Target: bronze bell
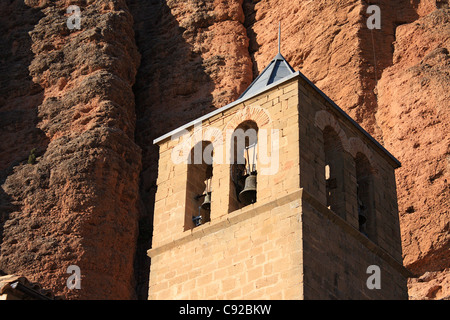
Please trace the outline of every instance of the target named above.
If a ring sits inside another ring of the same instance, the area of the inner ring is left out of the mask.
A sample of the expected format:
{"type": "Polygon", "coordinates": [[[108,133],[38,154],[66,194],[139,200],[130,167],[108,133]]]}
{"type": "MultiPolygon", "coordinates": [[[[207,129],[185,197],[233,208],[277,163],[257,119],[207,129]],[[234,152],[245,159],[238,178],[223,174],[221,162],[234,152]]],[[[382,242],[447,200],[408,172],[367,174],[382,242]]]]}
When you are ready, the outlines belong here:
{"type": "Polygon", "coordinates": [[[201,206],[202,209],[204,210],[208,210],[208,211],[210,210],[211,200],[211,192],[207,192],[205,196],[204,201],[201,206]]]}
{"type": "Polygon", "coordinates": [[[249,174],[245,180],[245,183],[244,188],[239,194],[239,199],[241,203],[246,204],[250,204],[256,202],[256,175],[254,174],[249,174]]]}

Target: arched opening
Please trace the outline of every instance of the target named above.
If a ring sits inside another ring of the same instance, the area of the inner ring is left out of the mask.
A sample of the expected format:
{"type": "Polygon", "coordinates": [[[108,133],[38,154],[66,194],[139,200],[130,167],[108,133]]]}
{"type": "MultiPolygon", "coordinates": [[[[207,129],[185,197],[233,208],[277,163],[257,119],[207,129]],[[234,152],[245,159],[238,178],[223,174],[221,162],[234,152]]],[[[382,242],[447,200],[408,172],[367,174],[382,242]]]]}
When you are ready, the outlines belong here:
{"type": "Polygon", "coordinates": [[[213,174],[213,147],[211,142],[203,141],[196,144],[192,149],[189,155],[188,161],[187,178],[187,187],[184,230],[188,230],[207,222],[210,221],[210,214],[212,194],[212,190],[211,186],[213,174]]]}
{"type": "Polygon", "coordinates": [[[323,130],[325,158],[325,169],[326,193],[327,207],[341,217],[345,219],[346,216],[345,211],[345,195],[344,172],[344,151],[342,143],[336,131],[332,127],[328,126],[323,130]]]}
{"type": "Polygon", "coordinates": [[[373,170],[367,157],[363,153],[357,152],[355,160],[357,187],[358,215],[359,227],[360,232],[366,235],[370,239],[374,241],[376,240],[376,224],[374,203],[373,174],[373,170]]]}
{"type": "Polygon", "coordinates": [[[235,129],[231,138],[230,151],[230,175],[231,180],[229,196],[229,213],[252,203],[256,202],[257,161],[257,145],[258,125],[253,121],[249,120],[242,123],[235,129]]]}

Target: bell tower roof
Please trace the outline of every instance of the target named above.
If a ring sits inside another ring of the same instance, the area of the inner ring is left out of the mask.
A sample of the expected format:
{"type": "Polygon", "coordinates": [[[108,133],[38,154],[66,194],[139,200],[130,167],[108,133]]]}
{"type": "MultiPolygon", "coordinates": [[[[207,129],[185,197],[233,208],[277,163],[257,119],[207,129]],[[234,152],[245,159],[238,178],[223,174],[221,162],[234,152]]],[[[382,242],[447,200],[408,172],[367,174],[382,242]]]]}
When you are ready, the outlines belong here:
{"type": "Polygon", "coordinates": [[[283,79],[295,73],[294,69],[292,68],[280,52],[275,56],[275,57],[269,64],[261,73],[244,92],[238,99],[242,99],[253,95],[258,92],[263,91],[266,87],[283,79]]]}

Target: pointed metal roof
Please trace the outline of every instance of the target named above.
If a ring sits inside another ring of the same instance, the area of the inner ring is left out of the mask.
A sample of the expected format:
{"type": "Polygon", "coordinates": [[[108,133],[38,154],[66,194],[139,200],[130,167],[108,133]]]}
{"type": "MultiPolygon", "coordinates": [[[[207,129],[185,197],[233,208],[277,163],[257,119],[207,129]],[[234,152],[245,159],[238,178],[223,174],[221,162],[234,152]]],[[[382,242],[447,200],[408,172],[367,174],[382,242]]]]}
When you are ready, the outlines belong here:
{"type": "Polygon", "coordinates": [[[240,99],[250,96],[257,92],[264,90],[264,88],[285,78],[295,73],[294,70],[279,52],[274,59],[270,63],[262,72],[252,83],[244,92],[239,98],[240,99]]]}

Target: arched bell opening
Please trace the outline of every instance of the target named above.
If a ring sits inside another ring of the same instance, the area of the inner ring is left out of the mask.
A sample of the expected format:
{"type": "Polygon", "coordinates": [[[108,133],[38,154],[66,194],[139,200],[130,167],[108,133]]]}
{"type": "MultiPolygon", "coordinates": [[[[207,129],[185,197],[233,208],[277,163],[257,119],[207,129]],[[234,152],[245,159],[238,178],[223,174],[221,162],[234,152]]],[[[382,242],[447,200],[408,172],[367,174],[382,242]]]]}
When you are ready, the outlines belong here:
{"type": "Polygon", "coordinates": [[[345,160],[344,155],[344,149],[341,141],[337,133],[331,126],[325,127],[323,132],[325,157],[325,166],[324,170],[326,187],[326,193],[327,207],[345,220],[346,217],[345,208],[345,203],[344,164],[345,160]]]}
{"type": "Polygon", "coordinates": [[[212,189],[213,167],[212,161],[213,157],[213,150],[212,143],[207,141],[203,141],[196,144],[191,150],[188,161],[187,176],[187,189],[186,206],[184,230],[188,230],[210,221],[210,216],[212,196],[212,189]]]}
{"type": "Polygon", "coordinates": [[[373,169],[367,157],[362,153],[358,152],[355,158],[355,162],[357,186],[357,196],[359,231],[376,243],[376,228],[375,209],[374,205],[375,201],[374,197],[373,174],[373,169]]]}
{"type": "Polygon", "coordinates": [[[243,207],[256,202],[257,198],[257,147],[258,125],[253,121],[249,120],[242,123],[234,130],[230,147],[230,175],[231,180],[229,196],[229,212],[232,212],[243,207]]]}

